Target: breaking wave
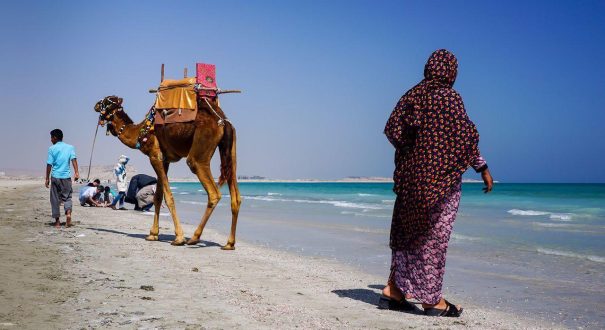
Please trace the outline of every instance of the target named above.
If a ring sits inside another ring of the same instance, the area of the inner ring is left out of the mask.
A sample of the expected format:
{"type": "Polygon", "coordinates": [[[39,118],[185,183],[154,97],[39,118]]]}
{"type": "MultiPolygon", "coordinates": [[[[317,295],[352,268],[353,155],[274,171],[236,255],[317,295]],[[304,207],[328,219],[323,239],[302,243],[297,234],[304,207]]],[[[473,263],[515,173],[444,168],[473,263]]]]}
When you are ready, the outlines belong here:
{"type": "Polygon", "coordinates": [[[571,213],[555,213],[546,211],[526,210],[514,209],[506,211],[512,215],[525,216],[543,216],[548,215],[550,219],[558,221],[571,221],[575,214],[571,213]]]}
{"type": "Polygon", "coordinates": [[[533,216],[546,215],[550,213],[548,212],[540,211],[528,210],[510,209],[512,210],[508,210],[507,212],[513,215],[529,216],[533,216]]]}
{"type": "Polygon", "coordinates": [[[385,209],[385,207],[380,205],[365,203],[358,203],[345,201],[325,200],[319,200],[297,199],[291,199],[277,198],[270,196],[244,196],[244,199],[254,200],[258,200],[270,202],[288,202],[295,203],[318,204],[325,204],[332,205],[336,207],[347,208],[365,209],[374,210],[378,210],[385,209]]]}

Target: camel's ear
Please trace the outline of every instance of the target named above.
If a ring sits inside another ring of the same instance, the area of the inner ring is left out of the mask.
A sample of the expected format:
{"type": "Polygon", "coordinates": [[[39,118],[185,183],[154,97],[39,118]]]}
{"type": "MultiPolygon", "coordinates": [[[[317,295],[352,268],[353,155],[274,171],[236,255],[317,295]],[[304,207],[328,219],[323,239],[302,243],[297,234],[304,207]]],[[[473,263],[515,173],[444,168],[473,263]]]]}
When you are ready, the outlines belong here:
{"type": "Polygon", "coordinates": [[[122,105],[123,99],[124,98],[117,97],[117,101],[118,105],[122,105]]]}

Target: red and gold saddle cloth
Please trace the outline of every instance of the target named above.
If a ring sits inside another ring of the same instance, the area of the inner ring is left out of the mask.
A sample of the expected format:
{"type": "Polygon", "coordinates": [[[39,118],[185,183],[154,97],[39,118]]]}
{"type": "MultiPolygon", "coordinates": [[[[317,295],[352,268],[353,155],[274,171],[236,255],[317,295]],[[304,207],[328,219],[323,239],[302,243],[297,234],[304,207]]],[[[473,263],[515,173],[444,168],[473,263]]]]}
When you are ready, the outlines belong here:
{"type": "Polygon", "coordinates": [[[197,97],[195,89],[195,78],[187,78],[180,80],[166,80],[162,81],[158,90],[155,105],[155,125],[161,125],[169,123],[187,122],[195,120],[197,113],[197,97]]]}
{"type": "Polygon", "coordinates": [[[197,115],[197,103],[199,98],[215,98],[217,89],[216,78],[215,65],[211,64],[197,63],[196,66],[197,71],[195,77],[178,80],[166,80],[162,81],[158,90],[155,105],[155,125],[160,125],[172,123],[180,123],[194,121],[197,115]]]}

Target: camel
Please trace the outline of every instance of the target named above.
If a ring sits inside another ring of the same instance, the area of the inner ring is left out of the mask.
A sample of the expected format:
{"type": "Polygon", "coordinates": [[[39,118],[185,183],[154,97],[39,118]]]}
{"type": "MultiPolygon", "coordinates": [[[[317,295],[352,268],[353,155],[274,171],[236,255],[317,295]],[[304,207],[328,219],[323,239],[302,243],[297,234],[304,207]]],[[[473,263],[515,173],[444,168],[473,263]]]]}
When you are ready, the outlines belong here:
{"type": "Polygon", "coordinates": [[[138,149],[148,157],[158,179],[157,188],[154,200],[155,211],[153,223],[147,241],[159,241],[159,216],[161,204],[164,199],[174,222],[175,238],[171,245],[194,245],[199,242],[204,228],[221,197],[219,189],[224,183],[228,184],[231,200],[232,221],[230,233],[226,244],[221,249],[234,251],[236,227],[241,201],[236,174],[236,139],[235,128],[226,118],[216,99],[199,99],[196,121],[184,123],[174,123],[161,126],[151,134],[146,135],[146,139],[140,139],[141,131],[150,128],[149,123],[144,120],[137,125],[131,120],[122,107],[123,98],[115,96],[107,96],[95,105],[95,111],[100,113],[99,122],[102,126],[107,122],[107,131],[118,138],[125,145],[133,149],[138,149]],[[187,165],[197,177],[207,193],[207,206],[199,224],[192,237],[186,242],[176,210],[167,175],[170,163],[176,162],[185,157],[187,165]],[[215,183],[210,167],[211,159],[218,146],[221,162],[219,183],[215,183]]]}

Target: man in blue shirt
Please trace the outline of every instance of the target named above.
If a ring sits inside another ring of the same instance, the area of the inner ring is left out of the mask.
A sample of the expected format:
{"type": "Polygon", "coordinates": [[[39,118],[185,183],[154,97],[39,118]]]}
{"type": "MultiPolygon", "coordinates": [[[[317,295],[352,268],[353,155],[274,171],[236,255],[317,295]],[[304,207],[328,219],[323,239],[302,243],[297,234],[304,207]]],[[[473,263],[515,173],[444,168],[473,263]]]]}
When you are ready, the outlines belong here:
{"type": "Polygon", "coordinates": [[[74,147],[63,142],[63,132],[59,129],[55,129],[50,132],[52,145],[48,150],[45,185],[48,189],[50,186],[50,199],[52,212],[52,216],[55,220],[54,226],[60,229],[60,203],[63,201],[66,218],[66,227],[72,227],[71,217],[72,209],[72,186],[71,181],[70,160],[74,168],[74,181],[78,180],[79,176],[78,165],[74,147]]]}

